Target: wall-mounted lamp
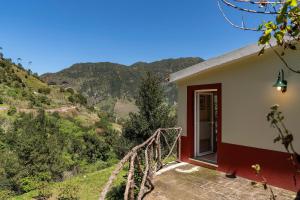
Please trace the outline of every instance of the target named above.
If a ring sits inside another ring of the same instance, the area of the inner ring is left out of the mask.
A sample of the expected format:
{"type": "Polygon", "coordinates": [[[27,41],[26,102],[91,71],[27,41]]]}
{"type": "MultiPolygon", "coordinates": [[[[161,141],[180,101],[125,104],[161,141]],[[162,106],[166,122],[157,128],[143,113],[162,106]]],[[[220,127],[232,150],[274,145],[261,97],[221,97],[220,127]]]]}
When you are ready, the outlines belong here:
{"type": "Polygon", "coordinates": [[[276,83],[272,86],[275,87],[276,87],[278,91],[281,91],[283,93],[287,91],[287,82],[284,78],[284,72],[281,68],[281,71],[279,71],[277,80],[276,83]]]}

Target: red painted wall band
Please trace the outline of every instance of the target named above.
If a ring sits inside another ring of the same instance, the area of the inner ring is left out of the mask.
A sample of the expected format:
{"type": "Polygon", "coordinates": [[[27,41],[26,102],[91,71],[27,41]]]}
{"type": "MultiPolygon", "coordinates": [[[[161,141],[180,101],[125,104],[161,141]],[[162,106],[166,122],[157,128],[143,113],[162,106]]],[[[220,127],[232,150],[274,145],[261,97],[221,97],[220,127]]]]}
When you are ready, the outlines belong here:
{"type": "Polygon", "coordinates": [[[261,178],[257,177],[254,170],[250,167],[253,165],[258,163],[261,167],[261,174],[266,178],[268,183],[275,186],[294,191],[298,191],[300,188],[300,179],[299,175],[295,177],[296,179],[294,180],[295,168],[289,159],[291,155],[287,153],[269,150],[250,147],[237,145],[232,144],[222,143],[221,148],[218,154],[219,155],[218,164],[218,170],[225,172],[235,171],[238,176],[244,177],[249,179],[258,181],[262,181],[261,178]]]}

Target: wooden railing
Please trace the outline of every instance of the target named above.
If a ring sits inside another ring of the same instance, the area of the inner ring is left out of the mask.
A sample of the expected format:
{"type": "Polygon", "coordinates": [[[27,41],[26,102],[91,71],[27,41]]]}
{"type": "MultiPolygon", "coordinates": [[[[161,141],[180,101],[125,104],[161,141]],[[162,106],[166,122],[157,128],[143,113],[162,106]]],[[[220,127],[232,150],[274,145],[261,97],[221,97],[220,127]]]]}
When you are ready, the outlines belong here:
{"type": "Polygon", "coordinates": [[[128,161],[129,165],[129,170],[127,176],[126,188],[124,194],[124,200],[132,200],[136,199],[140,200],[144,198],[145,195],[154,189],[154,186],[152,182],[153,175],[158,171],[164,166],[164,161],[168,159],[174,152],[177,152],[177,158],[179,157],[178,152],[180,141],[180,137],[182,132],[182,128],[178,127],[174,128],[160,128],[156,130],[152,136],[148,138],[145,142],[135,147],[126,155],[123,158],[112,173],[108,181],[102,191],[99,200],[104,200],[112,185],[114,181],[125,166],[128,161]],[[135,183],[135,172],[142,178],[140,183],[135,183]],[[134,192],[138,188],[138,194],[134,192]]]}

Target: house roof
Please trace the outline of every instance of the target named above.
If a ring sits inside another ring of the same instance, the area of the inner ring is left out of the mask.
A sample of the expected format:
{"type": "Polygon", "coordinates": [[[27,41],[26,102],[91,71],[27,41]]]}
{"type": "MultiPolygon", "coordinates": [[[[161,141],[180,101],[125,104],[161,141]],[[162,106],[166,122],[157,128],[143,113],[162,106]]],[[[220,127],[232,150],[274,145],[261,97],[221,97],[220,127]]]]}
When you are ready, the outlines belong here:
{"type": "MultiPolygon", "coordinates": [[[[212,58],[200,63],[184,69],[174,73],[170,74],[169,78],[170,82],[175,82],[183,79],[188,78],[194,75],[199,74],[210,69],[218,68],[224,66],[223,64],[224,64],[239,60],[251,55],[256,54],[263,48],[257,44],[252,44],[236,50],[230,52],[217,57],[212,58]]],[[[276,41],[272,41],[271,43],[272,45],[276,45],[276,41]]],[[[267,49],[270,46],[266,46],[267,49]]]]}

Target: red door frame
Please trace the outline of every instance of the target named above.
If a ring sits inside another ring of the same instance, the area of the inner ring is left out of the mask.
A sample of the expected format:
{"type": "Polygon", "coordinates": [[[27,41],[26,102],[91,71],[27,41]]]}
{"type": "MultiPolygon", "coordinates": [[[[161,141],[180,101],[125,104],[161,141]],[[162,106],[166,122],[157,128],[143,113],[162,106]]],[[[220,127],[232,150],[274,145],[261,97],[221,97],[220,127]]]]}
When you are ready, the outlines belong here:
{"type": "Polygon", "coordinates": [[[218,127],[217,132],[218,130],[217,139],[217,162],[218,164],[219,157],[219,153],[221,148],[222,134],[222,84],[220,83],[215,83],[217,84],[213,84],[197,85],[187,86],[187,136],[184,138],[182,138],[185,144],[182,149],[182,157],[186,159],[195,157],[194,156],[194,104],[194,94],[196,90],[206,90],[213,89],[217,90],[218,108],[218,119],[217,123],[218,127]]]}

